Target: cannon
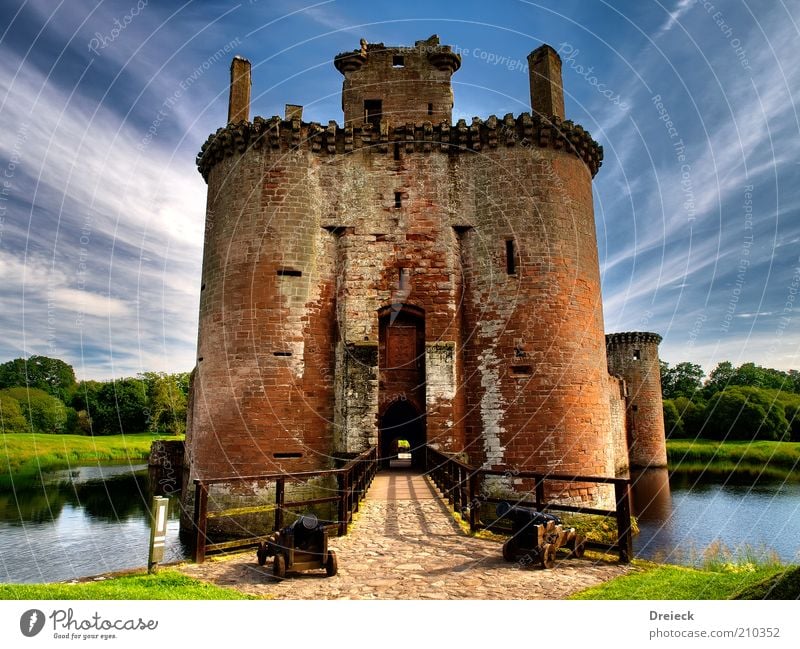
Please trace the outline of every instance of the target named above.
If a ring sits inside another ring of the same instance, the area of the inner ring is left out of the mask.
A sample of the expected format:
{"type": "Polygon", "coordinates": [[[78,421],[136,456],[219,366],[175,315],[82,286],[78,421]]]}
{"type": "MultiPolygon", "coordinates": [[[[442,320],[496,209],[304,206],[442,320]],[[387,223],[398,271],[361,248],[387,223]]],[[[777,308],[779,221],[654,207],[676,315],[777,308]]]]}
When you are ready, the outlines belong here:
{"type": "Polygon", "coordinates": [[[585,537],[576,533],[574,528],[564,528],[562,521],[558,516],[539,511],[533,508],[515,505],[504,502],[499,504],[496,510],[498,517],[510,519],[512,527],[512,537],[503,544],[502,553],[505,561],[515,561],[526,556],[538,562],[545,570],[554,567],[557,551],[561,546],[570,550],[569,557],[581,558],[585,550],[585,537]]]}
{"type": "Polygon", "coordinates": [[[288,572],[299,572],[316,569],[325,569],[327,576],[335,576],[338,570],[337,558],[334,551],[328,549],[328,529],[312,513],[301,516],[290,525],[274,533],[265,541],[260,542],[257,551],[258,566],[265,566],[268,557],[273,556],[273,575],[283,579],[288,572]]]}

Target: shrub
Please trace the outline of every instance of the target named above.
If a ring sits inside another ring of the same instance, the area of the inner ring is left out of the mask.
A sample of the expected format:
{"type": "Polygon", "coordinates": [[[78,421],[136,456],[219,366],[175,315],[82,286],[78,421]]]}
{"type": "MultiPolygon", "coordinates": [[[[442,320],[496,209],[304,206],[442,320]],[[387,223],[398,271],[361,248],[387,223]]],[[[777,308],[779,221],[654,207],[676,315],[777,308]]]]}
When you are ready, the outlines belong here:
{"type": "Polygon", "coordinates": [[[33,388],[16,387],[4,390],[1,392],[17,401],[22,414],[29,424],[29,430],[42,433],[68,433],[72,432],[69,426],[75,423],[75,415],[70,413],[71,409],[58,399],[41,390],[33,388]]]}
{"type": "Polygon", "coordinates": [[[28,424],[23,414],[18,401],[9,395],[0,392],[0,428],[4,434],[29,432],[28,424]]]}
{"type": "Polygon", "coordinates": [[[664,425],[667,437],[684,437],[684,427],[678,409],[672,400],[667,399],[663,401],[663,409],[664,425]]]}
{"type": "Polygon", "coordinates": [[[782,406],[758,388],[746,387],[732,387],[717,393],[709,401],[705,411],[705,425],[703,430],[704,436],[721,440],[740,440],[749,441],[757,439],[780,441],[788,440],[789,426],[782,406]]]}

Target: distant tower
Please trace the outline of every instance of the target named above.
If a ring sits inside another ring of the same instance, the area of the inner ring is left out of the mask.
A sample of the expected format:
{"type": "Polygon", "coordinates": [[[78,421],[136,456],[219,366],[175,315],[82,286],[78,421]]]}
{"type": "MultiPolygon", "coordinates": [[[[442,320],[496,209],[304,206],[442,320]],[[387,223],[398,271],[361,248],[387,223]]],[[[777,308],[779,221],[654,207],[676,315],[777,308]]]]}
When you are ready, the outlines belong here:
{"type": "Polygon", "coordinates": [[[623,377],[627,385],[627,429],[631,467],[662,467],[667,465],[658,347],[662,339],[659,334],[646,332],[627,332],[606,335],[606,342],[609,373],[623,377]]]}

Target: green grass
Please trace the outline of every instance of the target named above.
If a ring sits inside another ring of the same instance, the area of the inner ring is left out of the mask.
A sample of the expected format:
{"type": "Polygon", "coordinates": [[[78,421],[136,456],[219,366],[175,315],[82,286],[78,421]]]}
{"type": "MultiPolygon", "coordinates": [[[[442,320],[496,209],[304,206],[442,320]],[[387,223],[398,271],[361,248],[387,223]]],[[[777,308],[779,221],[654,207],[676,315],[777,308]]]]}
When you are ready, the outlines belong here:
{"type": "Polygon", "coordinates": [[[7,600],[15,599],[36,600],[109,600],[113,599],[130,600],[218,600],[257,599],[232,589],[221,587],[186,576],[176,571],[163,569],[154,575],[141,574],[117,577],[99,581],[71,584],[0,584],[0,599],[7,600]]]}
{"type": "Polygon", "coordinates": [[[800,479],[800,442],[757,441],[753,442],[738,441],[720,442],[711,440],[669,439],[667,443],[669,469],[687,473],[698,473],[704,470],[713,475],[730,474],[744,474],[754,477],[786,478],[793,477],[800,479]]]}
{"type": "Polygon", "coordinates": [[[147,459],[152,442],[158,439],[181,439],[157,434],[144,433],[125,435],[100,436],[64,435],[23,433],[0,435],[0,488],[10,486],[14,477],[28,478],[38,475],[39,471],[47,471],[96,462],[139,462],[147,459]]]}
{"type": "Polygon", "coordinates": [[[785,568],[773,566],[754,567],[751,571],[737,571],[719,572],[669,565],[639,564],[640,569],[630,574],[622,576],[573,595],[570,599],[595,600],[719,600],[728,599],[746,589],[784,572],[785,568]]]}
{"type": "Polygon", "coordinates": [[[753,600],[757,599],[764,600],[793,600],[800,599],[800,566],[793,566],[753,584],[749,584],[733,595],[731,599],[753,600]]]}

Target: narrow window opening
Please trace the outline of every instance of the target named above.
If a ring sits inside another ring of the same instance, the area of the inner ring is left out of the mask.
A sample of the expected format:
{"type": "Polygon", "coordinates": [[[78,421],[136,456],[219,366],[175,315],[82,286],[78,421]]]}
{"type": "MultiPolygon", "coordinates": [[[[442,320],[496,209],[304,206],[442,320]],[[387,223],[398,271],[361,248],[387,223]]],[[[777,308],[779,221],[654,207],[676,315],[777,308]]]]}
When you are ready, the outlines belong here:
{"type": "Polygon", "coordinates": [[[516,273],[515,247],[515,243],[513,239],[508,239],[510,240],[506,240],[506,264],[507,274],[512,275],[516,273]]]}
{"type": "Polygon", "coordinates": [[[394,147],[394,160],[398,161],[401,159],[400,150],[400,144],[395,142],[394,147]]]}
{"type": "Polygon", "coordinates": [[[277,357],[290,357],[292,356],[292,352],[286,351],[277,351],[273,352],[273,355],[277,357]]]}
{"type": "Polygon", "coordinates": [[[364,109],[365,113],[364,118],[366,122],[368,122],[378,129],[380,125],[382,109],[382,101],[373,99],[364,101],[364,109]]]}
{"type": "Polygon", "coordinates": [[[410,273],[409,269],[405,268],[400,268],[399,271],[398,280],[399,290],[403,291],[408,289],[409,285],[409,279],[410,273]]]}
{"type": "Polygon", "coordinates": [[[395,192],[394,197],[394,201],[395,201],[394,205],[397,209],[398,208],[402,207],[402,193],[400,192],[395,192]]]}
{"type": "Polygon", "coordinates": [[[404,67],[404,57],[400,55],[394,55],[392,61],[392,66],[395,68],[400,68],[404,67]]]}
{"type": "Polygon", "coordinates": [[[532,366],[528,365],[511,365],[511,372],[512,376],[528,376],[532,375],[532,366]]]}
{"type": "Polygon", "coordinates": [[[277,276],[299,277],[303,276],[301,271],[294,269],[289,268],[277,269],[277,276]]]}
{"type": "Polygon", "coordinates": [[[428,107],[427,114],[430,115],[428,116],[433,115],[433,105],[432,103],[428,103],[428,107]]]}
{"type": "Polygon", "coordinates": [[[206,284],[204,283],[202,284],[201,285],[201,291],[205,290],[206,286],[206,284]]]}
{"type": "Polygon", "coordinates": [[[296,452],[277,452],[272,454],[275,459],[297,459],[302,458],[302,453],[296,452]]]}
{"type": "Polygon", "coordinates": [[[633,405],[632,407],[632,411],[635,412],[639,411],[638,410],[638,406],[637,405],[633,405]]]}
{"type": "Polygon", "coordinates": [[[641,360],[641,353],[639,349],[634,349],[633,354],[633,360],[641,360]]]}

